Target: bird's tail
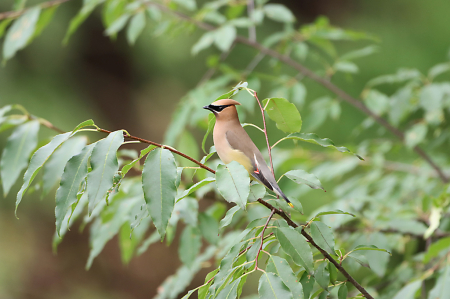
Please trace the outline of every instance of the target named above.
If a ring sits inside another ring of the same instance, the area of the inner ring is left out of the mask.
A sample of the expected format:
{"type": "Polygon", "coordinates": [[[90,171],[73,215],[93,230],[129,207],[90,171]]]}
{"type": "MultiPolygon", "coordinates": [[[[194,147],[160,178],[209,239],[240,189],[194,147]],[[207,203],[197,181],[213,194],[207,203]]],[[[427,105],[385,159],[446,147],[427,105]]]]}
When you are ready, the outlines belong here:
{"type": "Polygon", "coordinates": [[[288,204],[291,208],[294,208],[293,204],[290,201],[287,197],[281,190],[278,186],[271,186],[274,187],[273,190],[276,194],[282,197],[288,204]]]}

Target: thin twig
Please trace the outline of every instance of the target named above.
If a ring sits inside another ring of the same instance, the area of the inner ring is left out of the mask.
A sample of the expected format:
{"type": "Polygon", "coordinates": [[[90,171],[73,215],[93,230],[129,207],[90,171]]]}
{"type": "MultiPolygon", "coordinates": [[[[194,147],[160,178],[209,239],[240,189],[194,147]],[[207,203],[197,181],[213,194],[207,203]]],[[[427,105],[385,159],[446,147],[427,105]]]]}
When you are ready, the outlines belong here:
{"type": "Polygon", "coordinates": [[[258,260],[260,253],[262,250],[264,238],[264,234],[267,227],[275,212],[275,209],[273,209],[270,214],[264,226],[260,236],[261,242],[260,246],[257,253],[255,260],[255,270],[259,269],[258,266],[258,260]]]}
{"type": "MultiPolygon", "coordinates": [[[[0,14],[0,21],[6,19],[14,19],[19,17],[28,11],[31,8],[27,8],[22,10],[16,11],[12,11],[1,13],[0,14]]],[[[55,1],[51,1],[45,2],[39,5],[41,8],[42,9],[51,7],[59,5],[66,2],[70,1],[72,0],[53,0],[55,1]]]]}

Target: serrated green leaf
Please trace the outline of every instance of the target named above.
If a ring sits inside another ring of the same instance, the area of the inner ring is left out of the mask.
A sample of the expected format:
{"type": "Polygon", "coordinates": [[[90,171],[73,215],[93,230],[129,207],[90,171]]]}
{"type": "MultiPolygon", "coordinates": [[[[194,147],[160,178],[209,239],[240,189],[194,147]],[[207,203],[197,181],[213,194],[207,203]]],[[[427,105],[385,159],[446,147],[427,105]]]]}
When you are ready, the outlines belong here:
{"type": "Polygon", "coordinates": [[[169,150],[159,148],[150,152],[145,162],[142,175],[142,182],[145,199],[151,217],[155,225],[162,240],[164,239],[165,234],[168,223],[175,205],[176,187],[177,169],[173,155],[169,150]]]}
{"type": "Polygon", "coordinates": [[[338,295],[338,299],[347,299],[348,290],[346,285],[345,283],[343,284],[339,287],[338,295]]]}
{"type": "Polygon", "coordinates": [[[210,183],[215,181],[215,179],[211,177],[209,177],[195,184],[188,189],[184,191],[181,195],[177,197],[176,202],[177,202],[188,196],[194,192],[202,187],[207,185],[210,183]]]}
{"type": "Polygon", "coordinates": [[[132,17],[132,18],[127,29],[127,37],[129,44],[134,45],[137,39],[144,29],[146,24],[145,12],[141,11],[132,17]]]}
{"type": "Polygon", "coordinates": [[[123,166],[121,170],[121,171],[124,177],[128,172],[128,171],[136,165],[146,154],[155,148],[157,147],[153,145],[149,145],[148,147],[142,150],[141,150],[140,154],[138,158],[123,166]]]}
{"type": "Polygon", "coordinates": [[[117,156],[117,151],[124,141],[123,130],[119,130],[109,134],[105,139],[98,141],[92,151],[90,159],[90,163],[92,170],[87,177],[87,186],[86,191],[88,194],[89,203],[88,205],[89,215],[91,214],[97,204],[102,200],[113,185],[113,178],[119,168],[117,156]]]}
{"type": "Polygon", "coordinates": [[[179,256],[184,265],[186,265],[189,269],[192,265],[192,264],[199,253],[202,244],[201,242],[201,238],[199,234],[198,228],[188,225],[184,229],[180,239],[180,244],[178,250],[179,256]]]}
{"type": "Polygon", "coordinates": [[[231,47],[236,37],[237,33],[236,28],[233,26],[229,25],[225,25],[214,31],[214,42],[217,47],[223,52],[228,51],[231,47]]]}
{"type": "Polygon", "coordinates": [[[362,157],[352,152],[347,148],[342,146],[343,147],[337,147],[331,139],[325,138],[321,139],[320,137],[313,133],[293,133],[279,140],[277,143],[283,140],[291,139],[304,141],[310,143],[317,144],[324,147],[331,147],[341,152],[345,152],[353,154],[361,160],[365,160],[362,157]]]}
{"type": "Polygon", "coordinates": [[[314,272],[313,258],[311,249],[309,245],[306,241],[304,237],[296,230],[290,227],[281,227],[275,230],[275,235],[280,243],[281,247],[288,255],[292,257],[293,261],[298,265],[303,266],[311,276],[314,272]]]}
{"type": "Polygon", "coordinates": [[[210,244],[215,245],[218,243],[219,239],[219,225],[216,219],[210,215],[206,213],[200,213],[198,216],[199,224],[199,228],[202,234],[202,235],[210,244]]]}
{"type": "Polygon", "coordinates": [[[48,160],[44,165],[43,170],[44,173],[43,178],[43,195],[47,194],[61,178],[66,164],[72,156],[79,154],[80,152],[85,146],[87,142],[87,137],[75,137],[69,139],[63,143],[60,147],[55,150],[48,160]]]}
{"type": "Polygon", "coordinates": [[[286,23],[291,23],[295,22],[295,18],[292,12],[285,6],[281,4],[266,4],[264,7],[264,11],[267,17],[275,21],[286,23]]]}
{"type": "Polygon", "coordinates": [[[212,113],[208,115],[208,127],[206,132],[203,138],[202,143],[202,149],[205,154],[207,154],[206,150],[205,149],[205,145],[207,138],[212,131],[214,127],[216,118],[215,117],[212,113]]]}
{"type": "Polygon", "coordinates": [[[410,283],[405,286],[395,295],[393,299],[413,299],[415,298],[415,294],[420,288],[422,284],[422,282],[421,280],[417,280],[415,281],[410,283]]]}
{"type": "Polygon", "coordinates": [[[250,180],[249,175],[246,169],[242,165],[235,161],[233,161],[226,165],[218,165],[216,173],[216,184],[219,191],[226,201],[236,203],[241,209],[245,210],[246,205],[250,190],[250,180]]]}
{"type": "Polygon", "coordinates": [[[18,51],[22,49],[26,46],[28,42],[35,32],[36,24],[38,21],[41,9],[38,5],[34,7],[29,9],[22,15],[18,19],[14,21],[12,25],[9,29],[6,35],[3,46],[3,55],[5,61],[13,57],[16,53],[18,51]]]}
{"type": "Polygon", "coordinates": [[[258,288],[259,299],[287,299],[292,298],[292,294],[288,288],[283,282],[280,277],[272,273],[264,272],[260,278],[258,288]]]}
{"type": "Polygon", "coordinates": [[[311,235],[314,240],[318,245],[329,253],[333,255],[335,255],[336,254],[334,249],[335,243],[334,236],[332,231],[330,227],[328,227],[325,223],[317,221],[315,221],[311,223],[311,235]]]}
{"type": "Polygon", "coordinates": [[[55,209],[56,227],[57,234],[60,235],[61,231],[62,223],[66,214],[69,209],[77,200],[77,194],[80,186],[87,175],[88,171],[88,160],[96,143],[93,143],[84,147],[81,153],[70,158],[65,167],[61,178],[60,185],[56,193],[56,205],[55,209]]]}
{"type": "Polygon", "coordinates": [[[276,127],[284,132],[289,133],[300,132],[302,125],[302,120],[300,114],[295,105],[291,103],[287,100],[283,98],[271,98],[263,100],[263,103],[266,111],[271,119],[276,122],[276,127]]]}
{"type": "Polygon", "coordinates": [[[298,281],[291,268],[289,264],[286,260],[282,258],[277,256],[271,255],[268,262],[266,269],[267,272],[271,272],[277,275],[281,278],[283,282],[290,290],[294,298],[303,298],[303,289],[302,284],[298,281]]]}
{"type": "Polygon", "coordinates": [[[325,191],[318,178],[313,174],[311,174],[303,170],[291,170],[284,174],[284,176],[285,176],[293,181],[298,184],[305,184],[311,188],[314,189],[321,189],[325,191]]]}
{"type": "MultiPolygon", "coordinates": [[[[0,164],[0,171],[4,197],[6,196],[16,181],[22,171],[27,165],[29,157],[37,145],[37,137],[40,125],[38,121],[31,121],[17,127],[8,138],[2,153],[0,164]]],[[[18,198],[20,193],[20,200],[22,195],[19,191],[18,198]]]]}
{"type": "Polygon", "coordinates": [[[224,218],[220,221],[219,230],[223,228],[224,227],[228,226],[231,222],[234,215],[240,209],[238,205],[235,206],[228,210],[224,218]]]}
{"type": "Polygon", "coordinates": [[[328,289],[328,285],[330,281],[330,276],[329,272],[326,267],[327,267],[327,262],[322,262],[324,263],[319,264],[315,272],[315,277],[316,281],[323,289],[327,291],[328,289]]]}

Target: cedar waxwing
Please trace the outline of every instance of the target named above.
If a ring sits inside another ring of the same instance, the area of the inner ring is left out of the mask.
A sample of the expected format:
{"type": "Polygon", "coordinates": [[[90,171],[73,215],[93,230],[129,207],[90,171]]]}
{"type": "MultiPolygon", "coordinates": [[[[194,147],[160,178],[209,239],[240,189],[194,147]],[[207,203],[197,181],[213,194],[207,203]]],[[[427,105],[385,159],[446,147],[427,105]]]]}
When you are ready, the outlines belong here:
{"type": "Polygon", "coordinates": [[[293,207],[292,203],[288,199],[279,187],[272,173],[266,163],[261,153],[251,139],[240,123],[235,105],[240,105],[240,103],[231,99],[222,99],[202,108],[209,110],[215,114],[216,121],[213,133],[213,138],[215,147],[220,159],[226,164],[235,161],[243,165],[252,177],[260,182],[278,195],[285,199],[288,204],[293,207]]]}

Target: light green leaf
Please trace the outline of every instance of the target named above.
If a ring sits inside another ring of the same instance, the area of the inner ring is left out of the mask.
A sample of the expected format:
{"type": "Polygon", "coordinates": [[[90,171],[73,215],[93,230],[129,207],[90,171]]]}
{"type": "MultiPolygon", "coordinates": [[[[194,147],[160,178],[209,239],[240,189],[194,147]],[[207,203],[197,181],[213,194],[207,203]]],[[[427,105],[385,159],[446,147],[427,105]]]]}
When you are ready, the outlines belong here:
{"type": "Polygon", "coordinates": [[[328,289],[328,285],[330,281],[330,276],[329,272],[326,267],[327,267],[327,262],[322,262],[324,263],[319,264],[315,273],[315,277],[316,281],[323,289],[327,291],[328,289]]]}
{"type": "Polygon", "coordinates": [[[424,235],[424,239],[426,239],[430,237],[435,231],[439,226],[442,214],[442,208],[438,208],[433,206],[431,210],[430,216],[429,219],[430,224],[428,228],[425,232],[424,235]]]}
{"type": "Polygon", "coordinates": [[[75,32],[78,28],[87,18],[101,2],[104,2],[100,0],[98,1],[90,1],[86,3],[85,4],[81,9],[79,13],[70,21],[69,27],[63,40],[63,44],[67,44],[70,38],[75,32]]]}
{"type": "Polygon", "coordinates": [[[42,11],[41,13],[38,21],[35,28],[36,28],[32,38],[39,36],[52,19],[58,7],[59,6],[53,6],[42,11]]]}
{"type": "Polygon", "coordinates": [[[359,69],[357,65],[355,63],[347,61],[339,61],[335,63],[333,67],[336,71],[339,71],[345,73],[349,73],[353,74],[358,73],[359,69]]]}
{"type": "Polygon", "coordinates": [[[153,145],[149,145],[148,147],[142,150],[141,149],[140,156],[136,159],[135,159],[122,167],[121,171],[124,177],[127,174],[129,170],[135,166],[146,154],[155,148],[157,147],[153,145]]]}
{"type": "Polygon", "coordinates": [[[239,278],[231,282],[227,282],[229,283],[217,294],[216,299],[233,299],[237,298],[237,290],[239,285],[241,281],[241,278],[239,278]]]}
{"type": "Polygon", "coordinates": [[[186,9],[190,11],[196,10],[197,8],[196,1],[194,0],[174,0],[172,1],[180,5],[186,9]]]}
{"type": "Polygon", "coordinates": [[[396,74],[383,75],[375,78],[371,80],[367,83],[367,86],[372,87],[377,85],[386,84],[402,83],[403,82],[413,80],[419,80],[422,76],[422,75],[418,70],[414,69],[399,69],[396,74]]]}
{"type": "Polygon", "coordinates": [[[434,66],[430,69],[428,73],[428,77],[433,80],[433,79],[439,75],[444,73],[450,71],[450,63],[446,62],[448,63],[442,63],[434,66]]]}
{"type": "Polygon", "coordinates": [[[418,123],[414,125],[411,128],[405,132],[405,143],[409,148],[413,148],[424,140],[426,136],[428,129],[427,125],[423,123],[418,123]]]}
{"type": "Polygon", "coordinates": [[[13,57],[17,51],[23,49],[27,44],[30,39],[33,35],[35,31],[35,27],[40,15],[41,8],[38,6],[28,9],[22,16],[21,16],[15,21],[9,29],[6,35],[3,47],[3,56],[5,61],[13,57]]]}
{"type": "Polygon", "coordinates": [[[307,270],[309,274],[313,275],[314,271],[313,258],[311,249],[309,245],[306,241],[304,237],[296,230],[290,227],[281,227],[275,230],[275,235],[279,242],[282,248],[288,255],[292,257],[293,261],[298,265],[303,266],[307,270]]]}
{"type": "Polygon", "coordinates": [[[200,39],[194,45],[191,50],[192,55],[196,55],[197,54],[201,51],[211,46],[213,43],[215,39],[215,32],[211,32],[209,31],[205,33],[204,33],[200,39]]]}
{"type": "Polygon", "coordinates": [[[378,47],[373,45],[371,45],[361,49],[355,50],[347,53],[341,56],[340,59],[345,61],[346,60],[351,60],[368,56],[377,52],[378,51],[378,47]]]}
{"type": "Polygon", "coordinates": [[[422,282],[421,280],[417,280],[415,281],[410,283],[405,286],[395,295],[393,299],[413,299],[415,298],[415,294],[420,288],[422,284],[422,282]]]}
{"type": "Polygon", "coordinates": [[[223,52],[228,51],[233,43],[236,37],[237,32],[235,27],[230,25],[225,25],[214,31],[214,42],[217,47],[223,52]]]}
{"type": "Polygon", "coordinates": [[[327,211],[321,212],[315,215],[312,219],[314,219],[321,216],[325,215],[340,214],[349,215],[355,217],[355,215],[350,213],[339,210],[335,210],[331,211],[327,211]]]}
{"type": "Polygon", "coordinates": [[[348,148],[344,147],[337,147],[331,139],[325,138],[321,139],[320,137],[313,133],[293,133],[284,138],[280,139],[276,144],[283,140],[291,139],[304,141],[310,143],[317,144],[324,147],[331,147],[341,152],[345,152],[353,154],[361,160],[365,160],[362,157],[350,151],[348,148]]]}
{"type": "Polygon", "coordinates": [[[90,163],[92,170],[87,177],[87,185],[86,192],[88,193],[89,207],[89,215],[91,214],[97,204],[105,197],[107,192],[113,185],[113,177],[117,172],[119,167],[117,157],[117,151],[124,141],[123,130],[119,130],[109,134],[106,138],[97,142],[92,152],[90,159],[90,163]]]}
{"type": "Polygon", "coordinates": [[[325,191],[318,178],[313,174],[311,174],[303,170],[291,170],[284,174],[284,176],[285,176],[293,181],[298,184],[305,184],[311,188],[314,189],[321,189],[325,191]]]}
{"type": "Polygon", "coordinates": [[[219,270],[218,268],[210,272],[206,275],[204,283],[205,282],[206,284],[209,280],[210,282],[198,289],[198,299],[206,299],[206,296],[208,292],[209,287],[212,283],[211,279],[216,275],[219,270]]]}
{"type": "Polygon", "coordinates": [[[300,132],[302,125],[302,120],[300,114],[297,109],[295,105],[283,98],[271,98],[263,100],[263,103],[266,108],[265,109],[271,119],[276,122],[276,127],[284,132],[290,133],[300,132]]]}
{"type": "Polygon", "coordinates": [[[200,213],[198,216],[199,224],[199,228],[202,234],[202,235],[210,244],[215,245],[218,243],[219,239],[219,225],[216,219],[210,215],[206,213],[200,213]]]}
{"type": "Polygon", "coordinates": [[[235,161],[233,161],[226,165],[219,164],[217,168],[216,177],[216,184],[219,191],[226,201],[236,203],[241,209],[245,210],[246,205],[250,190],[250,180],[249,175],[246,169],[242,165],[235,161]]]}
{"type": "Polygon", "coordinates": [[[292,12],[285,6],[281,4],[266,4],[264,7],[264,11],[267,17],[275,21],[287,23],[291,23],[295,22],[295,18],[292,12]]]}
{"type": "Polygon", "coordinates": [[[203,180],[195,184],[188,189],[183,192],[180,196],[176,198],[176,202],[177,202],[188,196],[200,188],[209,184],[210,183],[215,181],[215,179],[211,177],[208,177],[203,180]]]}
{"type": "Polygon", "coordinates": [[[328,227],[325,223],[317,221],[315,221],[311,223],[311,235],[314,240],[318,245],[329,253],[333,255],[335,255],[336,254],[334,249],[335,243],[335,241],[333,233],[330,227],[328,227]]]}
{"type": "MultiPolygon", "coordinates": [[[[23,169],[27,166],[29,157],[37,145],[37,137],[40,125],[38,121],[30,121],[16,128],[8,138],[2,153],[0,164],[0,171],[4,197],[8,194],[9,190],[13,186],[23,169]]],[[[20,200],[22,195],[19,191],[18,198],[20,193],[20,200]]]]}
{"type": "Polygon", "coordinates": [[[92,126],[97,127],[92,119],[88,119],[90,120],[87,120],[83,122],[76,126],[72,132],[74,133],[81,129],[86,127],[88,126],[92,126]]]}
{"type": "Polygon", "coordinates": [[[266,269],[267,272],[271,272],[275,274],[281,278],[283,282],[290,290],[292,292],[293,298],[303,298],[303,289],[302,285],[294,274],[289,264],[286,260],[282,258],[277,256],[271,255],[268,262],[266,269]]]}
{"type": "Polygon", "coordinates": [[[109,26],[105,32],[106,35],[110,36],[116,34],[123,29],[126,25],[131,16],[130,14],[124,14],[117,19],[109,26]]]}
{"type": "Polygon", "coordinates": [[[80,152],[85,146],[87,142],[87,137],[74,137],[66,141],[58,148],[57,148],[44,165],[43,172],[44,170],[43,181],[43,195],[47,194],[56,183],[60,180],[64,170],[66,163],[75,155],[79,154],[80,152]]]}
{"type": "Polygon", "coordinates": [[[146,12],[142,11],[133,16],[127,29],[127,37],[129,44],[134,45],[137,39],[142,32],[145,27],[146,23],[145,13],[146,12]]]}
{"type": "Polygon", "coordinates": [[[352,259],[356,261],[358,263],[364,267],[371,268],[367,259],[364,255],[359,253],[351,252],[347,257],[352,259]]]}
{"type": "Polygon", "coordinates": [[[338,299],[347,299],[348,290],[346,285],[345,283],[343,284],[339,287],[338,295],[338,299]]]}
{"type": "Polygon", "coordinates": [[[6,19],[0,22],[0,38],[2,38],[5,32],[9,25],[13,20],[14,19],[6,19]]]}
{"type": "Polygon", "coordinates": [[[208,127],[206,132],[203,138],[202,143],[202,149],[205,154],[207,154],[206,150],[205,149],[205,145],[207,138],[212,131],[214,127],[215,123],[215,117],[213,113],[210,113],[208,116],[208,127]]]}
{"type": "Polygon", "coordinates": [[[276,276],[275,274],[271,273],[264,272],[260,278],[258,288],[259,299],[288,299],[293,297],[287,286],[283,282],[280,277],[276,276]]]}
{"type": "Polygon", "coordinates": [[[379,248],[374,245],[359,245],[349,252],[349,254],[356,251],[366,250],[371,251],[380,251],[388,253],[390,256],[391,254],[391,253],[385,249],[379,248]]]}
{"type": "Polygon", "coordinates": [[[145,199],[151,217],[155,225],[162,240],[164,239],[165,234],[168,223],[175,205],[176,187],[177,169],[173,155],[169,150],[159,148],[150,152],[145,162],[142,175],[142,181],[145,199]]]}
{"type": "Polygon", "coordinates": [[[228,226],[231,222],[234,215],[240,209],[238,205],[236,205],[228,210],[224,218],[220,221],[219,230],[223,228],[224,227],[228,226]]]}
{"type": "Polygon", "coordinates": [[[184,265],[186,265],[189,269],[192,265],[192,264],[199,253],[202,244],[201,242],[201,238],[199,234],[198,228],[188,225],[184,229],[180,239],[180,243],[178,251],[179,256],[184,265]]]}
{"type": "Polygon", "coordinates": [[[257,183],[259,184],[254,184],[250,186],[250,191],[249,195],[248,202],[253,202],[258,200],[264,198],[264,197],[266,193],[266,189],[264,185],[257,183]]]}
{"type": "Polygon", "coordinates": [[[388,96],[374,89],[372,89],[364,96],[364,101],[368,108],[373,112],[378,115],[381,115],[388,111],[389,107],[389,101],[390,101],[388,96]]]}
{"type": "Polygon", "coordinates": [[[424,256],[423,261],[426,265],[431,259],[436,257],[442,251],[450,248],[450,237],[446,237],[439,240],[431,244],[428,250],[424,256]]]}
{"type": "Polygon", "coordinates": [[[65,167],[61,178],[60,185],[56,193],[56,205],[55,209],[56,225],[56,230],[59,236],[61,233],[62,223],[66,214],[69,209],[77,200],[77,195],[80,185],[84,180],[88,172],[88,161],[94,147],[95,143],[88,145],[77,155],[70,158],[65,167]]]}
{"type": "Polygon", "coordinates": [[[430,290],[428,299],[439,299],[446,298],[450,292],[450,267],[448,263],[441,270],[439,274],[438,278],[433,288],[430,290]]]}

